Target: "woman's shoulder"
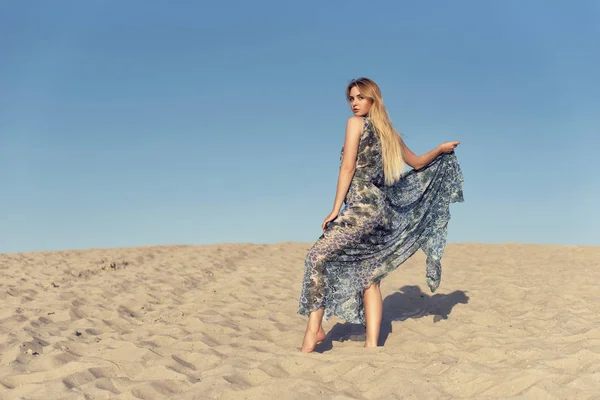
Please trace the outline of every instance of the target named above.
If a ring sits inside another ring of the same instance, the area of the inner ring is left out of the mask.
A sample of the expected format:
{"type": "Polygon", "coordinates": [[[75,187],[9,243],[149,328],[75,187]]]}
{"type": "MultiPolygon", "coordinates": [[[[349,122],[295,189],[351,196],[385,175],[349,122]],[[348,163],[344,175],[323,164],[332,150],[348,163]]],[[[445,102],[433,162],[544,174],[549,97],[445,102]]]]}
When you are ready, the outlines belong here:
{"type": "Polygon", "coordinates": [[[358,116],[352,116],[347,119],[347,127],[352,128],[362,128],[366,125],[368,121],[369,120],[364,117],[358,116]]]}
{"type": "Polygon", "coordinates": [[[366,117],[354,115],[355,116],[351,116],[347,119],[348,123],[362,123],[368,119],[366,117]]]}

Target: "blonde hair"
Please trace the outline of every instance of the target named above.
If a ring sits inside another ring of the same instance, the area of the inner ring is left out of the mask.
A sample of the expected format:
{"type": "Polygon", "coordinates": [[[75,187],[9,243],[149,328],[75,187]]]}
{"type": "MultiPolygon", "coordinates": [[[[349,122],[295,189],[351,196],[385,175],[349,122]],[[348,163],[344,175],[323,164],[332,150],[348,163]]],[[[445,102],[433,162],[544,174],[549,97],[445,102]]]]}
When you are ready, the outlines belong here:
{"type": "Polygon", "coordinates": [[[383,102],[381,92],[377,84],[369,78],[362,77],[352,80],[348,85],[346,91],[346,97],[348,101],[350,97],[350,92],[353,87],[357,87],[361,95],[367,99],[371,100],[372,104],[368,116],[376,132],[381,137],[384,178],[385,185],[390,185],[399,180],[405,168],[405,164],[402,153],[401,140],[400,134],[396,131],[391,122],[388,114],[383,102]]]}

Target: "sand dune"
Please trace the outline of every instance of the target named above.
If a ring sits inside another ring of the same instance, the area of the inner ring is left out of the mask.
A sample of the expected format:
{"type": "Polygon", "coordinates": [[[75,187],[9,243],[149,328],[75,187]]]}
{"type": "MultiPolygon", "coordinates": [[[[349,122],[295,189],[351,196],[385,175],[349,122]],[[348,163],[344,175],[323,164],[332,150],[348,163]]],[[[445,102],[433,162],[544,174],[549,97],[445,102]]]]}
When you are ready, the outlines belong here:
{"type": "Polygon", "coordinates": [[[296,313],[305,253],[311,243],[285,243],[274,245],[229,244],[205,246],[165,246],[8,254],[0,255],[0,399],[393,399],[498,398],[548,399],[600,399],[600,247],[522,245],[449,244],[445,252],[442,284],[436,294],[428,293],[424,279],[424,256],[420,252],[383,281],[384,317],[381,339],[383,346],[376,349],[362,349],[363,328],[333,318],[324,325],[329,336],[311,355],[299,352],[307,319],[296,313]]]}

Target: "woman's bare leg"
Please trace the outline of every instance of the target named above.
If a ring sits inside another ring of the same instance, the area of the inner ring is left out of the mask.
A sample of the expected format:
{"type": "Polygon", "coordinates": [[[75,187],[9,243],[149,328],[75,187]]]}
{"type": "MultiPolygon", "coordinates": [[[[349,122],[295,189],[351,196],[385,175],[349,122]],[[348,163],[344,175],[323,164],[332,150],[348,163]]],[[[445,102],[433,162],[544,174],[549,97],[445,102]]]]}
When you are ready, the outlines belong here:
{"type": "Polygon", "coordinates": [[[308,353],[313,351],[317,343],[325,339],[326,335],[322,327],[322,320],[324,312],[324,308],[320,308],[310,313],[307,326],[305,335],[302,347],[302,352],[308,353]]]}
{"type": "Polygon", "coordinates": [[[374,283],[364,290],[364,302],[366,325],[366,341],[364,347],[377,347],[379,336],[382,317],[382,299],[379,284],[374,283]]]}

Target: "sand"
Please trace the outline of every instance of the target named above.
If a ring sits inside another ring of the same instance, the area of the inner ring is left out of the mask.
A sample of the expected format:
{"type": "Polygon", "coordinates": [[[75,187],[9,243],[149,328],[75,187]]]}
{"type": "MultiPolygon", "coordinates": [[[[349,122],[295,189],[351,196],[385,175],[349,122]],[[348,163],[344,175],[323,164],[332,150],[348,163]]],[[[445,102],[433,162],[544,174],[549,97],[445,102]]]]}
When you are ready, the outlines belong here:
{"type": "Polygon", "coordinates": [[[444,270],[441,287],[432,296],[424,282],[424,255],[419,252],[383,281],[384,315],[380,348],[363,349],[364,330],[334,317],[324,324],[328,336],[311,355],[299,352],[307,319],[296,313],[305,253],[311,243],[284,243],[273,245],[231,244],[203,246],[166,246],[0,254],[0,399],[435,399],[458,398],[600,399],[600,247],[551,246],[512,244],[448,244],[443,261],[444,270]]]}

